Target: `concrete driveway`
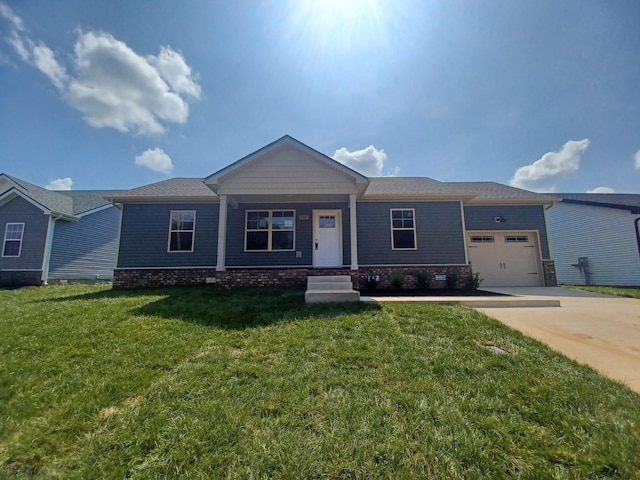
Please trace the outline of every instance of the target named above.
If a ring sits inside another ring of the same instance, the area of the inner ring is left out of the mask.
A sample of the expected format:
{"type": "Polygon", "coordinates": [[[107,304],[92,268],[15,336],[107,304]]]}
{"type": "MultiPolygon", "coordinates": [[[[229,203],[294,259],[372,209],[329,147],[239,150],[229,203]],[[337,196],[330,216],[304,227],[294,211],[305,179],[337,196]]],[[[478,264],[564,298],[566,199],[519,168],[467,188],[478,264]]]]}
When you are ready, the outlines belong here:
{"type": "Polygon", "coordinates": [[[561,308],[476,308],[480,311],[531,337],[538,339],[572,359],[592,367],[608,377],[621,382],[640,393],[640,300],[604,295],[558,287],[552,288],[487,288],[486,290],[517,296],[556,299],[560,300],[561,308]]]}

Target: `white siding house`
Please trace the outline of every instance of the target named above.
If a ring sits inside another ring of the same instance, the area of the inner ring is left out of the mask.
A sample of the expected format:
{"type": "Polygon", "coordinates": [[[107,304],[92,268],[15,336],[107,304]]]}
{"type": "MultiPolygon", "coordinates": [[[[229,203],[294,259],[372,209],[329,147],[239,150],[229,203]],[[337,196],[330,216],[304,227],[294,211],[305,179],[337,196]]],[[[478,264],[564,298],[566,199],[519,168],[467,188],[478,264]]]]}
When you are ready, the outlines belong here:
{"type": "Polygon", "coordinates": [[[547,211],[547,217],[552,254],[555,260],[557,279],[561,284],[640,286],[640,195],[620,194],[556,194],[561,201],[547,211]]]}

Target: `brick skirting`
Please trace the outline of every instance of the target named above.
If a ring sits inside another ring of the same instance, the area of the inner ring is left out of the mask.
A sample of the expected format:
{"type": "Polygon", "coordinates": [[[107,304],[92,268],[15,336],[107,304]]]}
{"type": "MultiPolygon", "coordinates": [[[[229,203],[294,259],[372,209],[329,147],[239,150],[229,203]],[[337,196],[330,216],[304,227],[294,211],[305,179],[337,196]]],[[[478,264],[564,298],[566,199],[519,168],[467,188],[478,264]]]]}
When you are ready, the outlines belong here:
{"type": "Polygon", "coordinates": [[[213,268],[168,269],[141,269],[116,269],[114,273],[113,286],[119,288],[158,287],[167,286],[183,286],[209,284],[219,286],[223,288],[244,287],[306,287],[307,277],[315,275],[350,275],[355,289],[358,289],[358,271],[353,271],[348,268],[338,269],[320,269],[302,268],[280,269],[229,269],[223,272],[217,271],[213,268]]]}
{"type": "Polygon", "coordinates": [[[42,271],[4,271],[0,270],[0,286],[16,287],[19,286],[38,286],[42,284],[42,271]]]}
{"type": "Polygon", "coordinates": [[[287,269],[229,269],[223,272],[217,271],[213,268],[168,269],[116,269],[114,273],[113,286],[117,288],[129,288],[196,285],[209,284],[224,288],[243,287],[306,287],[307,277],[318,275],[350,275],[355,290],[367,287],[368,276],[377,275],[380,279],[376,288],[393,288],[393,280],[395,276],[403,276],[405,290],[418,288],[417,277],[420,271],[431,275],[430,288],[444,288],[446,284],[445,280],[435,280],[435,275],[446,275],[453,270],[458,274],[457,289],[466,287],[471,271],[469,266],[464,265],[446,266],[412,267],[395,267],[384,266],[363,268],[356,272],[348,268],[336,269],[293,268],[287,269]]]}
{"type": "Polygon", "coordinates": [[[551,287],[558,286],[554,260],[542,260],[543,267],[544,281],[544,286],[551,287]]]}

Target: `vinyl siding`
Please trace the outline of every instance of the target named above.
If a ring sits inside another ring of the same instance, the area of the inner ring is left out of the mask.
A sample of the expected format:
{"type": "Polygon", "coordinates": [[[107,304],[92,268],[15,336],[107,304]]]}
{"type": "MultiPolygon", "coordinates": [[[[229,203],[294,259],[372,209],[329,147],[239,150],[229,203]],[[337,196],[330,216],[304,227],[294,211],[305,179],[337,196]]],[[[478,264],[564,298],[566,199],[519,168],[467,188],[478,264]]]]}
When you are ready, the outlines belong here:
{"type": "Polygon", "coordinates": [[[18,196],[0,207],[0,270],[16,270],[23,269],[27,270],[42,269],[44,251],[49,217],[36,207],[23,198],[18,196]],[[4,237],[7,223],[25,223],[20,257],[2,257],[4,246],[4,237]]]}
{"type": "Polygon", "coordinates": [[[542,253],[544,259],[549,259],[550,255],[545,218],[544,206],[540,205],[508,206],[464,206],[466,231],[539,231],[540,245],[542,253]],[[501,217],[506,220],[501,223],[495,223],[495,217],[501,217]]]}
{"type": "Polygon", "coordinates": [[[547,215],[551,242],[553,250],[558,281],[565,284],[585,284],[585,278],[579,269],[571,264],[578,264],[578,257],[588,257],[591,275],[591,283],[595,285],[617,285],[640,286],[640,257],[634,223],[638,216],[624,210],[566,203],[560,203],[548,210],[547,215]]]}
{"type": "Polygon", "coordinates": [[[229,209],[227,227],[226,263],[228,267],[297,266],[310,266],[313,262],[313,209],[340,209],[342,213],[342,231],[343,265],[350,265],[351,260],[350,251],[349,209],[346,203],[322,203],[306,204],[240,204],[237,209],[229,209]],[[294,251],[248,252],[244,252],[245,232],[245,211],[250,210],[283,210],[292,209],[296,212],[295,228],[294,251]],[[296,251],[301,252],[302,256],[296,259],[296,251]],[[301,216],[309,218],[304,220],[300,220],[301,216]]]}
{"type": "Polygon", "coordinates": [[[249,166],[231,174],[222,181],[218,193],[223,194],[229,193],[266,194],[301,194],[356,193],[355,181],[333,168],[293,148],[285,148],[262,158],[257,159],[249,166]]]}
{"type": "Polygon", "coordinates": [[[465,264],[464,240],[460,202],[426,202],[404,201],[402,202],[362,202],[357,204],[358,246],[359,265],[382,265],[465,264]],[[390,209],[415,209],[415,217],[417,250],[392,250],[391,237],[390,209]]]}
{"type": "Polygon", "coordinates": [[[180,203],[178,204],[127,204],[123,205],[118,261],[118,268],[147,267],[171,267],[216,266],[217,240],[219,204],[194,204],[180,203]],[[168,243],[170,214],[171,210],[196,210],[195,240],[193,252],[168,252],[168,243]]]}
{"type": "Polygon", "coordinates": [[[49,281],[63,279],[73,280],[112,279],[117,257],[117,243],[120,213],[116,207],[111,207],[82,217],[79,222],[56,221],[50,261],[49,281]]]}

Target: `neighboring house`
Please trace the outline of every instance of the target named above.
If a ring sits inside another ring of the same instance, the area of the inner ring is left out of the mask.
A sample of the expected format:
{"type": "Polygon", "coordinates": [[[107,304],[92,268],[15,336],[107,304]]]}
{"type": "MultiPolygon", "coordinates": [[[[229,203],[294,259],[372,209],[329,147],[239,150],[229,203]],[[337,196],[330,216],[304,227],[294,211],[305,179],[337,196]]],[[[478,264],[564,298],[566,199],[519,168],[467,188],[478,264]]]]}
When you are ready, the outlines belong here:
{"type": "Polygon", "coordinates": [[[366,177],[290,137],[286,136],[205,178],[176,178],[118,193],[109,199],[123,205],[118,262],[113,285],[125,287],[209,283],[225,286],[248,285],[304,286],[308,275],[350,274],[356,288],[372,277],[380,277],[379,287],[389,286],[394,275],[405,275],[405,286],[415,286],[417,272],[430,272],[433,286],[443,286],[446,273],[457,272],[460,284],[470,276],[470,263],[484,280],[482,285],[555,285],[555,274],[549,252],[544,210],[553,198],[491,182],[447,183],[428,178],[366,177]]]}
{"type": "Polygon", "coordinates": [[[554,194],[560,201],[547,211],[547,216],[551,243],[556,264],[558,282],[563,284],[640,286],[640,194],[561,194],[554,194]]]}
{"type": "Polygon", "coordinates": [[[6,174],[0,174],[0,233],[2,240],[0,262],[0,285],[36,285],[45,284],[53,280],[111,280],[116,262],[118,229],[120,215],[118,209],[104,198],[114,194],[114,190],[94,191],[50,191],[6,174]]]}

